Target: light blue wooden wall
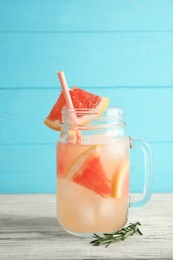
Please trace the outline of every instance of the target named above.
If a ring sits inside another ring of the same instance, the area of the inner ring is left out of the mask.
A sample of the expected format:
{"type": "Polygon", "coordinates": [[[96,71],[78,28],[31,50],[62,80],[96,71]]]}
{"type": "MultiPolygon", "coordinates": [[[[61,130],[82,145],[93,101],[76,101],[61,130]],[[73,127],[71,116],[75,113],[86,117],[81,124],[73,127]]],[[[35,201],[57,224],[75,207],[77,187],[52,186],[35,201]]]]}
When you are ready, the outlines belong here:
{"type": "MultiPolygon", "coordinates": [[[[28,1],[18,0],[0,0],[0,193],[55,193],[55,144],[59,134],[45,127],[43,121],[59,94],[60,88],[56,73],[60,69],[64,70],[70,86],[75,85],[95,93],[111,97],[110,106],[123,106],[126,113],[127,133],[132,136],[137,136],[148,140],[152,148],[155,174],[154,187],[154,192],[173,192],[173,1],[169,0],[61,0],[32,0],[28,1]]],[[[132,156],[132,191],[140,191],[141,181],[141,155],[133,151],[132,156]]]]}

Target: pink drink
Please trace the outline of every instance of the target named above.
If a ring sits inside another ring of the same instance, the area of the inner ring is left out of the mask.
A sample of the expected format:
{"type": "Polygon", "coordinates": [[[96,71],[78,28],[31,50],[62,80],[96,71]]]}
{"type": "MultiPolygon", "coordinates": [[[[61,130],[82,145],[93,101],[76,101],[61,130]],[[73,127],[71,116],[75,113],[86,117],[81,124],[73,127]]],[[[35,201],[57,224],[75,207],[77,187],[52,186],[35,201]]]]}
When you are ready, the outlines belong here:
{"type": "Polygon", "coordinates": [[[127,137],[117,138],[110,136],[95,135],[94,137],[89,138],[89,142],[86,142],[78,144],[69,142],[64,142],[60,140],[57,145],[57,217],[60,224],[66,231],[73,233],[93,233],[112,232],[123,227],[127,220],[129,201],[129,141],[127,137]]]}
{"type": "Polygon", "coordinates": [[[152,155],[150,147],[146,141],[139,138],[128,138],[125,132],[124,112],[122,107],[107,108],[109,99],[105,97],[98,96],[75,87],[70,92],[63,71],[59,71],[58,74],[62,88],[62,92],[52,109],[49,115],[44,122],[50,128],[61,131],[59,142],[57,144],[57,219],[61,226],[67,231],[75,235],[80,235],[85,236],[85,234],[113,232],[123,227],[127,221],[128,215],[128,207],[138,207],[147,203],[151,196],[152,190],[153,169],[152,168],[152,155]],[[144,164],[144,183],[142,196],[137,199],[129,201],[129,149],[132,146],[139,149],[143,152],[144,164]]]}

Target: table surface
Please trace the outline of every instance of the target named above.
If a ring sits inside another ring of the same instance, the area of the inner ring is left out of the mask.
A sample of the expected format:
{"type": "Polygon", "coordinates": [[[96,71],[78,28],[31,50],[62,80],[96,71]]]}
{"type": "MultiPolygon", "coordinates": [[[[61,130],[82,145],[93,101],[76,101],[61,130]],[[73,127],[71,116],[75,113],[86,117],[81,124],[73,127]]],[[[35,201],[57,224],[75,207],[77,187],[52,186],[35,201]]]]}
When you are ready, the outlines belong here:
{"type": "Polygon", "coordinates": [[[134,208],[129,210],[129,222],[134,222],[138,221],[142,223],[141,229],[143,236],[134,235],[128,238],[124,241],[113,244],[107,248],[104,246],[95,247],[90,244],[91,238],[84,238],[72,236],[64,231],[57,223],[55,209],[55,195],[0,195],[0,260],[6,260],[10,259],[17,260],[39,260],[44,259],[48,260],[61,259],[145,259],[173,259],[173,193],[165,194],[154,194],[148,204],[140,208],[134,208]]]}

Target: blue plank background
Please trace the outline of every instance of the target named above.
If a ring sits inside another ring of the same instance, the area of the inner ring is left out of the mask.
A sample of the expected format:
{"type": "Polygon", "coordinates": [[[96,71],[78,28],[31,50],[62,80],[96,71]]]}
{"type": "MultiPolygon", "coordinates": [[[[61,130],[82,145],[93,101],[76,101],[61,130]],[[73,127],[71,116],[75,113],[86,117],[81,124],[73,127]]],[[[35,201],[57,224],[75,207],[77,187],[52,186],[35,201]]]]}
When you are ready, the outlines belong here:
{"type": "MultiPolygon", "coordinates": [[[[155,175],[154,186],[154,192],[173,192],[173,105],[173,18],[173,1],[165,0],[156,1],[128,0],[89,0],[85,1],[77,0],[38,0],[24,1],[0,0],[0,193],[55,193],[55,144],[59,136],[57,132],[52,131],[43,125],[43,121],[59,95],[60,87],[56,74],[58,70],[64,69],[70,87],[75,85],[98,94],[111,97],[110,106],[124,106],[126,116],[127,128],[127,133],[132,136],[137,136],[147,140],[150,144],[153,152],[154,171],[155,175]]],[[[131,151],[131,163],[132,178],[131,191],[140,191],[142,185],[141,170],[141,156],[131,151]],[[139,156],[137,164],[135,156],[139,156]]]]}

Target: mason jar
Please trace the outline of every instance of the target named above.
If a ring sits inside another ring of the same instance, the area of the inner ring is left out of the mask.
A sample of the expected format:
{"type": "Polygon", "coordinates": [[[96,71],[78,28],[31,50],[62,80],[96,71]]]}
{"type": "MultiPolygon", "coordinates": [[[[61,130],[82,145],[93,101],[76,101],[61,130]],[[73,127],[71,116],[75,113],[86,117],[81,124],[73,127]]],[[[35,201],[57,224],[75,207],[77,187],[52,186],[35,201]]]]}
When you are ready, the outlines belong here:
{"type": "Polygon", "coordinates": [[[57,191],[56,195],[57,209],[57,218],[59,223],[63,229],[72,234],[82,236],[88,236],[94,233],[104,233],[113,232],[123,227],[126,223],[128,219],[128,211],[129,207],[136,207],[144,205],[150,199],[152,191],[152,178],[153,174],[152,167],[152,156],[149,144],[144,140],[137,138],[129,137],[125,131],[124,110],[120,107],[116,107],[105,109],[71,109],[63,108],[62,113],[62,130],[57,145],[56,159],[57,165],[56,177],[57,181],[57,191]],[[144,159],[143,161],[144,175],[143,193],[138,197],[134,197],[129,193],[130,171],[130,149],[134,146],[142,150],[144,159]]]}

